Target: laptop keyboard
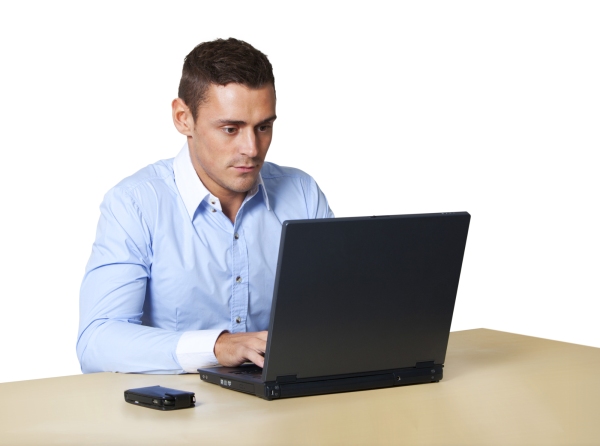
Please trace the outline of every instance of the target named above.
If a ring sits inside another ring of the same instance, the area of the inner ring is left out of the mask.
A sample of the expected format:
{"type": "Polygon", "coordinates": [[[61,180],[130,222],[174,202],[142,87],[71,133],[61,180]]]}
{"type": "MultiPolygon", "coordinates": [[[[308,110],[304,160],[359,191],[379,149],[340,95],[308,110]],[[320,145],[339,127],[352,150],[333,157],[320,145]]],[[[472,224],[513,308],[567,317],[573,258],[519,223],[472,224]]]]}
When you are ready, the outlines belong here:
{"type": "Polygon", "coordinates": [[[255,377],[261,377],[262,375],[262,369],[258,367],[254,368],[251,368],[240,370],[229,371],[228,373],[232,374],[241,375],[245,375],[255,377]]]}

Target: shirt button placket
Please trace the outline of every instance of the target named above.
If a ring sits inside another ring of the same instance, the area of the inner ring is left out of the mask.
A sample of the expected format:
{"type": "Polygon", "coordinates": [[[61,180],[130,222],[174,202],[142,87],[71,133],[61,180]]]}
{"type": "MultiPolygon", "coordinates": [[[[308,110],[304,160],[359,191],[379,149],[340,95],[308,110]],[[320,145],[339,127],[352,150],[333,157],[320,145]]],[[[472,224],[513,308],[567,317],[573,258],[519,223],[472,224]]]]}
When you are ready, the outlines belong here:
{"type": "MultiPolygon", "coordinates": [[[[239,286],[242,282],[242,277],[238,275],[235,279],[235,288],[237,288],[235,292],[235,296],[236,295],[238,299],[243,298],[243,289],[240,289],[239,286]]],[[[238,325],[242,322],[242,318],[239,315],[235,317],[235,321],[236,325],[238,325]]],[[[234,326],[234,332],[238,332],[242,330],[237,329],[234,326]]],[[[234,309],[234,311],[238,311],[238,309],[234,309]]]]}
{"type": "MultiPolygon", "coordinates": [[[[237,324],[241,323],[242,320],[240,316],[235,317],[235,321],[237,324]]],[[[236,231],[236,233],[234,233],[234,240],[238,240],[239,239],[239,235],[236,231]]],[[[237,276],[236,278],[236,282],[239,284],[242,280],[240,276],[237,276]]]]}
{"type": "Polygon", "coordinates": [[[232,332],[245,332],[245,320],[247,311],[248,299],[248,285],[247,280],[243,278],[247,272],[247,265],[248,261],[247,256],[246,247],[238,232],[233,232],[234,274],[234,295],[231,317],[232,315],[232,332]]]}

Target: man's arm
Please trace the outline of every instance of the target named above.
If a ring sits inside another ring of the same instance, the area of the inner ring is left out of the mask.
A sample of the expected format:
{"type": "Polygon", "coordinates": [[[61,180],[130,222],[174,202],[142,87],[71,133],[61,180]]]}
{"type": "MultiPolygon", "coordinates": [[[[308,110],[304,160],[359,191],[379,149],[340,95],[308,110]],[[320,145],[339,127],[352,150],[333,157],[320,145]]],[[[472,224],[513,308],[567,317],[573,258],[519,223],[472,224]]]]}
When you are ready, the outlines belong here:
{"type": "Polygon", "coordinates": [[[223,330],[204,330],[185,332],[188,343],[193,342],[195,351],[182,351],[179,341],[184,333],[141,325],[147,285],[152,263],[151,231],[135,201],[127,192],[114,188],[106,196],[102,204],[96,239],[81,288],[80,299],[80,322],[77,351],[83,372],[110,371],[156,373],[181,373],[185,371],[193,371],[200,366],[217,364],[213,351],[214,343],[223,330]]]}

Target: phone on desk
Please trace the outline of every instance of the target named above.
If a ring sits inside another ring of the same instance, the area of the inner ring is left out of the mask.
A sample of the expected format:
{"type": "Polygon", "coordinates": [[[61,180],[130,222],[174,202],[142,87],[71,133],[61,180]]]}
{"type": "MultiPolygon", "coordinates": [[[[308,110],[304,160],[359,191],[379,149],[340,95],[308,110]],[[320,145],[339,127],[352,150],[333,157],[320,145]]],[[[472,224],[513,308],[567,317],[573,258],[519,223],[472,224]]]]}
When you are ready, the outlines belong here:
{"type": "Polygon", "coordinates": [[[195,393],[159,386],[153,386],[126,390],[124,393],[125,401],[132,404],[154,409],[166,411],[194,407],[195,405],[195,393]]]}

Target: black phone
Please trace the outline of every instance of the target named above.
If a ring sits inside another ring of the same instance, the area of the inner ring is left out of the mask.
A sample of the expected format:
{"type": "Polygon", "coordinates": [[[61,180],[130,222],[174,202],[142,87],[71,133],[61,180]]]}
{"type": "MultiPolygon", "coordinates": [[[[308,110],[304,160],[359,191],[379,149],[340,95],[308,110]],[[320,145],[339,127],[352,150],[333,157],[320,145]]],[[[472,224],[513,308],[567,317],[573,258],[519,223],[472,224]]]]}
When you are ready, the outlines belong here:
{"type": "Polygon", "coordinates": [[[195,393],[159,386],[153,386],[126,390],[124,393],[125,401],[132,404],[159,410],[171,410],[195,407],[195,393]]]}

